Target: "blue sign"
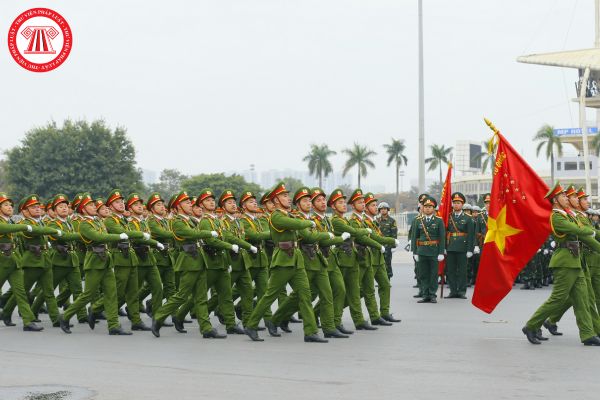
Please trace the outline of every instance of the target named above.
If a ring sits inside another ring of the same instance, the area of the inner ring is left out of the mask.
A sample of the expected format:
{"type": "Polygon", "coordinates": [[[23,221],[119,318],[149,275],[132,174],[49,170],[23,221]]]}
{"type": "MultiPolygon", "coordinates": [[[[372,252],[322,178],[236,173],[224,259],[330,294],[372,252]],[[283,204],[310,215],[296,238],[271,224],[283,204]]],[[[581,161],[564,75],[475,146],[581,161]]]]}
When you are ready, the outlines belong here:
{"type": "MultiPolygon", "coordinates": [[[[567,136],[582,135],[582,129],[580,128],[565,128],[561,129],[554,129],[554,132],[555,136],[567,136]]],[[[598,132],[598,128],[596,127],[588,127],[588,134],[597,134],[598,132]]]]}

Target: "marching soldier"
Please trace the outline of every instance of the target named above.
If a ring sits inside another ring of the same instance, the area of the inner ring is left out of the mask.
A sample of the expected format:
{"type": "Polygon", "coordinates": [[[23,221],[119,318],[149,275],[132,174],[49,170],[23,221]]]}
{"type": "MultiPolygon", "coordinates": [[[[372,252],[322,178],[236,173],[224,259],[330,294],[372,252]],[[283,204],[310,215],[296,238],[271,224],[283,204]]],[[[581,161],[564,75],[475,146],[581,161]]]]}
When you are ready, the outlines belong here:
{"type": "MultiPolygon", "coordinates": [[[[5,193],[0,191],[0,288],[8,280],[11,290],[17,304],[18,310],[23,320],[23,331],[40,331],[44,328],[34,323],[35,317],[30,308],[29,301],[24,286],[23,270],[20,265],[20,254],[17,244],[15,234],[22,232],[32,233],[34,230],[34,226],[27,224],[14,224],[11,219],[13,212],[13,200],[5,193]]],[[[9,326],[14,325],[11,321],[9,316],[3,315],[4,323],[9,326]]]]}
{"type": "MultiPolygon", "coordinates": [[[[379,227],[383,235],[383,236],[392,238],[397,239],[398,235],[398,230],[397,225],[395,219],[391,217],[389,213],[390,209],[389,205],[385,202],[381,202],[378,206],[379,215],[378,220],[379,227]]],[[[385,246],[386,250],[385,255],[385,261],[388,277],[391,281],[393,275],[392,264],[392,255],[394,247],[390,246],[385,246]]]]}
{"type": "Polygon", "coordinates": [[[414,243],[413,252],[413,256],[415,260],[419,265],[418,269],[421,274],[421,278],[423,298],[417,303],[437,303],[437,282],[439,262],[443,261],[445,252],[445,230],[444,223],[441,217],[435,215],[435,210],[438,202],[429,196],[422,204],[423,214],[417,217],[410,243],[414,243]]]}
{"type": "Polygon", "coordinates": [[[456,192],[451,195],[453,211],[450,215],[446,229],[447,241],[446,245],[447,257],[446,263],[450,292],[445,298],[455,298],[466,299],[467,279],[467,260],[472,257],[474,253],[479,253],[479,247],[475,245],[475,230],[474,223],[471,217],[465,214],[462,210],[463,205],[465,202],[465,197],[461,192],[456,192]]]}

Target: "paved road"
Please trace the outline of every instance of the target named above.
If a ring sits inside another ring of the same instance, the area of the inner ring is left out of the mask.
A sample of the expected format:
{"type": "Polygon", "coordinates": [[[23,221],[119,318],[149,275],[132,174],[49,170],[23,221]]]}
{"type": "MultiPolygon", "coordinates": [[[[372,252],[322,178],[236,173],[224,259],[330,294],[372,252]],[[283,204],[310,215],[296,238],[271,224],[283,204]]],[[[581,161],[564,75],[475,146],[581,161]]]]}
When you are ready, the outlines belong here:
{"type": "MultiPolygon", "coordinates": [[[[402,323],[373,332],[354,334],[350,339],[333,341],[328,344],[304,344],[300,325],[291,325],[295,332],[279,338],[267,337],[264,343],[254,343],[244,336],[230,337],[223,341],[201,340],[195,324],[186,336],[164,327],[160,340],[147,333],[138,333],[131,337],[111,337],[106,334],[104,322],[92,332],[85,326],[75,326],[73,335],[66,335],[44,322],[44,333],[25,333],[16,328],[0,327],[0,400],[21,399],[25,389],[13,387],[27,385],[64,385],[78,387],[70,397],[58,395],[47,399],[87,398],[91,391],[97,399],[295,399],[391,399],[462,399],[482,398],[505,399],[557,398],[588,399],[600,392],[600,384],[597,375],[600,365],[600,349],[583,347],[579,342],[572,312],[560,323],[565,336],[553,339],[540,346],[529,345],[520,331],[525,320],[549,294],[549,289],[530,291],[514,290],[490,317],[463,300],[442,300],[437,304],[415,304],[411,267],[407,252],[396,252],[392,305],[395,315],[402,318],[402,323]]],[[[353,326],[346,313],[346,326],[353,326]]]]}

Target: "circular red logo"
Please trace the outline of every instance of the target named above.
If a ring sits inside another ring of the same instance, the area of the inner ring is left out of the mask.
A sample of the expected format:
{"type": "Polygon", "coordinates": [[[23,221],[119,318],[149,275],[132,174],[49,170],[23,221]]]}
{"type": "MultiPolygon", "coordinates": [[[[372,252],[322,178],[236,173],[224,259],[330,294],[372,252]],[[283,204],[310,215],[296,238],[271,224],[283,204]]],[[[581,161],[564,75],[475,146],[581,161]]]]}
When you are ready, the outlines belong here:
{"type": "Polygon", "coordinates": [[[65,62],[72,48],[72,31],[66,20],[58,12],[45,8],[32,8],[20,14],[12,23],[8,33],[8,45],[11,56],[21,67],[34,72],[45,72],[53,70],[65,62]]]}

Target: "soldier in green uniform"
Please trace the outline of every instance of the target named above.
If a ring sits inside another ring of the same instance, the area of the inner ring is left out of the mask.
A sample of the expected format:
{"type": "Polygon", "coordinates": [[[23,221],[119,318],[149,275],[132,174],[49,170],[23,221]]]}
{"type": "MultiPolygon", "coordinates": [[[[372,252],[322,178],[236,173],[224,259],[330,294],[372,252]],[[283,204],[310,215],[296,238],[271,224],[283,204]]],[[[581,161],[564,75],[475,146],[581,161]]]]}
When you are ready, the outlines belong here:
{"type": "MultiPolygon", "coordinates": [[[[150,290],[151,296],[151,309],[155,311],[159,309],[162,304],[163,298],[163,287],[160,274],[155,256],[155,248],[159,251],[165,250],[165,246],[160,242],[151,238],[150,239],[132,240],[132,246],[138,260],[137,272],[138,280],[138,287],[143,288],[145,283],[150,290]]],[[[145,208],[143,203],[143,199],[136,193],[129,194],[126,204],[126,209],[130,211],[132,215],[129,221],[129,229],[133,231],[145,233],[151,237],[151,231],[147,219],[144,215],[145,208]]],[[[150,330],[149,327],[141,327],[145,330],[150,330]]],[[[136,297],[139,299],[139,292],[136,297]]]]}
{"type": "Polygon", "coordinates": [[[455,298],[466,299],[467,281],[467,260],[473,256],[474,252],[479,253],[479,247],[475,245],[475,230],[474,223],[471,217],[467,215],[462,211],[462,207],[465,202],[465,198],[463,194],[459,192],[454,192],[451,197],[453,210],[448,219],[448,223],[446,229],[447,241],[446,245],[447,257],[446,263],[450,292],[445,298],[455,298]]]}
{"type": "MultiPolygon", "coordinates": [[[[110,335],[131,335],[131,332],[121,329],[118,318],[118,307],[116,282],[109,251],[105,243],[128,240],[127,234],[108,234],[102,221],[96,218],[97,211],[96,205],[89,194],[82,194],[78,202],[77,211],[81,216],[78,225],[78,231],[83,241],[86,245],[86,251],[84,259],[85,285],[83,293],[79,295],[59,319],[61,329],[66,333],[71,333],[69,320],[93,301],[99,290],[102,290],[104,306],[110,335]]],[[[88,323],[91,329],[94,329],[96,321],[90,307],[88,314],[88,323]]]]}
{"type": "MultiPolygon", "coordinates": [[[[321,325],[326,338],[347,338],[350,337],[338,331],[334,322],[333,295],[328,273],[328,262],[320,248],[321,244],[327,246],[342,244],[344,240],[340,237],[336,238],[332,232],[325,232],[318,229],[315,221],[315,226],[298,231],[299,241],[299,247],[301,252],[313,300],[318,294],[321,325]]],[[[271,321],[265,322],[271,336],[280,336],[276,327],[287,321],[299,308],[299,297],[297,292],[293,291],[290,295],[278,308],[271,321]]],[[[297,206],[298,211],[297,215],[298,219],[310,221],[311,201],[311,190],[307,187],[300,187],[293,196],[293,204],[297,206]]]]}
{"type": "MultiPolygon", "coordinates": [[[[20,265],[20,253],[17,247],[16,236],[19,232],[25,232],[32,233],[34,230],[34,226],[26,224],[14,224],[11,219],[13,212],[13,200],[5,193],[0,191],[0,287],[2,287],[7,280],[9,282],[11,291],[23,320],[23,331],[40,331],[44,328],[37,325],[34,321],[35,317],[30,308],[24,285],[23,271],[20,265]]],[[[10,320],[10,316],[3,316],[4,323],[9,326],[14,324],[10,320]]]]}
{"type": "MultiPolygon", "coordinates": [[[[378,203],[378,212],[379,210],[378,221],[379,227],[383,235],[383,236],[392,238],[397,239],[398,235],[398,230],[397,225],[395,219],[391,217],[389,213],[390,209],[389,205],[385,202],[378,203]]],[[[392,261],[392,253],[396,247],[390,246],[385,246],[386,250],[384,255],[387,273],[390,280],[393,276],[392,261]]]]}
{"type": "MultiPolygon", "coordinates": [[[[380,305],[380,314],[383,319],[389,322],[402,322],[398,319],[394,318],[390,311],[390,306],[391,286],[385,263],[385,259],[384,254],[376,251],[371,251],[371,263],[375,280],[378,286],[378,293],[380,305]]],[[[364,194],[365,204],[365,208],[364,221],[366,226],[372,230],[371,238],[386,248],[386,253],[388,247],[395,248],[399,245],[398,239],[394,237],[388,237],[384,236],[380,228],[378,221],[375,219],[378,211],[378,202],[373,193],[368,193],[364,194]]]]}
{"type": "Polygon", "coordinates": [[[345,240],[343,244],[336,246],[334,253],[343,276],[346,293],[346,303],[349,307],[351,316],[357,330],[377,330],[377,328],[369,324],[364,318],[360,300],[361,296],[360,287],[360,275],[359,264],[357,258],[357,251],[354,244],[354,240],[359,237],[367,235],[371,230],[367,228],[354,228],[344,216],[347,211],[346,197],[343,193],[341,189],[337,188],[330,195],[327,203],[334,213],[331,222],[335,235],[340,236],[347,232],[352,236],[352,240],[345,240]]]}
{"type": "MultiPolygon", "coordinates": [[[[49,316],[54,325],[58,322],[59,313],[54,293],[54,289],[52,273],[52,268],[48,261],[48,241],[46,235],[54,234],[58,236],[62,235],[62,231],[57,229],[47,227],[41,220],[41,210],[39,196],[32,194],[23,199],[20,204],[19,208],[24,218],[18,223],[32,226],[32,231],[28,230],[20,233],[21,237],[22,255],[19,261],[23,269],[23,278],[24,288],[26,292],[30,291],[34,284],[39,285],[48,309],[49,316]]],[[[13,292],[6,304],[3,311],[3,319],[10,324],[12,314],[17,304],[17,300],[13,292]]]]}
{"type": "Polygon", "coordinates": [[[600,340],[594,331],[588,304],[588,290],[585,275],[581,265],[581,258],[579,253],[581,241],[596,251],[600,250],[600,245],[594,238],[594,230],[586,226],[580,227],[577,223],[564,190],[558,182],[544,197],[552,201],[553,208],[550,222],[555,239],[559,244],[550,261],[550,266],[553,270],[554,278],[553,290],[549,298],[533,315],[522,330],[531,344],[540,344],[541,332],[540,328],[545,321],[563,307],[569,300],[572,302],[581,341],[585,345],[600,346],[600,340]]]}
{"type": "Polygon", "coordinates": [[[160,330],[166,318],[171,315],[176,327],[181,324],[187,313],[178,316],[179,309],[188,301],[191,295],[194,300],[194,312],[197,318],[203,338],[214,338],[221,339],[227,337],[213,328],[209,320],[207,302],[207,272],[204,254],[197,241],[219,236],[216,231],[200,230],[192,227],[189,216],[193,213],[190,198],[186,192],[182,191],[176,196],[171,205],[172,209],[177,209],[177,214],[170,222],[178,250],[178,255],[174,265],[175,272],[179,274],[179,284],[177,292],[158,310],[153,314],[152,331],[156,337],[160,337],[160,330]]]}
{"type": "MultiPolygon", "coordinates": [[[[229,243],[227,238],[231,239],[232,234],[228,232],[223,223],[215,214],[216,208],[215,194],[209,187],[201,191],[197,198],[197,202],[202,208],[203,212],[203,216],[200,222],[199,229],[206,231],[208,230],[216,232],[218,236],[204,239],[202,247],[202,252],[207,270],[207,287],[215,290],[217,294],[217,306],[216,308],[224,323],[228,334],[244,334],[243,329],[236,324],[232,295],[231,276],[229,269],[231,265],[231,259],[226,252],[232,252],[236,254],[240,253],[240,246],[235,243],[229,243]]],[[[185,315],[178,314],[179,319],[185,315]]]]}
{"type": "Polygon", "coordinates": [[[286,285],[290,283],[293,289],[297,293],[300,311],[302,315],[304,327],[304,342],[328,342],[318,335],[317,326],[311,302],[311,294],[307,275],[304,266],[302,254],[298,248],[298,242],[297,231],[317,226],[314,221],[297,219],[290,216],[288,211],[291,207],[291,201],[288,191],[282,181],[271,192],[270,197],[277,209],[272,213],[270,221],[271,235],[275,245],[271,266],[271,270],[266,293],[257,304],[250,317],[245,330],[246,334],[254,341],[263,341],[258,335],[257,328],[259,322],[286,285]]]}
{"type": "Polygon", "coordinates": [[[422,204],[423,214],[417,217],[410,243],[414,243],[413,252],[413,256],[419,265],[421,276],[423,298],[417,303],[437,303],[437,282],[439,262],[443,261],[445,252],[445,240],[446,234],[443,219],[434,214],[438,202],[429,196],[422,204]]]}
{"type": "Polygon", "coordinates": [[[374,271],[372,263],[373,257],[373,252],[385,253],[385,247],[370,237],[373,233],[372,229],[368,227],[363,216],[365,208],[365,199],[361,189],[356,189],[349,198],[348,203],[352,206],[353,211],[349,220],[351,226],[356,229],[368,229],[368,234],[355,237],[355,244],[357,251],[357,259],[359,266],[359,277],[360,293],[363,298],[370,317],[371,323],[373,325],[391,326],[393,324],[381,318],[375,295],[374,280],[374,271]]]}
{"type": "MultiPolygon", "coordinates": [[[[255,194],[247,190],[240,198],[239,204],[240,208],[244,213],[241,220],[245,235],[245,240],[257,248],[257,254],[250,253],[251,262],[249,270],[251,278],[254,283],[256,298],[258,302],[265,294],[268,282],[269,257],[266,250],[265,241],[271,240],[270,232],[267,219],[267,225],[261,222],[261,217],[258,216],[259,212],[258,205],[255,194]]],[[[267,320],[271,319],[271,311],[269,308],[263,318],[267,320]]]]}
{"type": "MultiPolygon", "coordinates": [[[[53,288],[56,288],[61,282],[65,281],[68,293],[73,295],[74,301],[82,292],[81,276],[79,268],[79,259],[75,250],[78,243],[83,243],[78,232],[75,232],[72,225],[68,219],[68,215],[69,211],[68,207],[69,201],[66,195],[62,194],[57,194],[53,199],[47,210],[51,210],[57,217],[47,223],[48,227],[57,229],[63,232],[62,236],[49,235],[53,247],[49,250],[49,257],[53,275],[53,288]]],[[[44,297],[39,293],[32,305],[32,310],[36,316],[44,301],[44,297]]],[[[86,311],[82,308],[78,314],[78,321],[81,323],[87,323],[87,318],[86,311]]],[[[55,325],[58,326],[58,320],[55,325]]]]}
{"type": "MultiPolygon", "coordinates": [[[[418,288],[418,293],[412,297],[416,298],[423,298],[423,292],[421,283],[420,278],[421,275],[418,268],[418,262],[414,259],[414,274],[416,282],[417,282],[414,288],[418,288]]],[[[416,228],[417,219],[416,218],[411,221],[411,225],[408,232],[409,243],[411,250],[414,252],[416,245],[409,239],[413,237],[413,233],[416,228]]],[[[428,194],[424,193],[418,196],[417,211],[419,216],[423,214],[422,208],[422,204],[426,199],[430,197],[428,194]]]]}

